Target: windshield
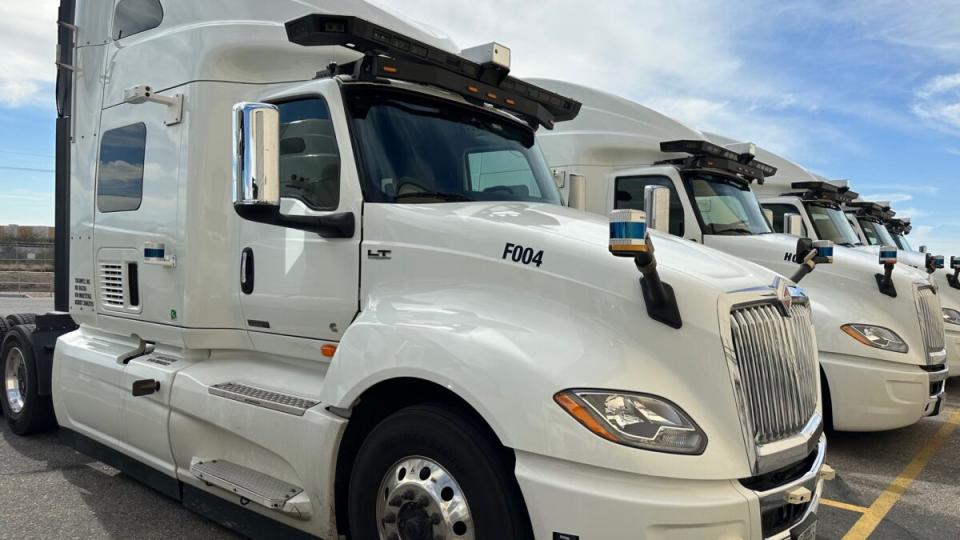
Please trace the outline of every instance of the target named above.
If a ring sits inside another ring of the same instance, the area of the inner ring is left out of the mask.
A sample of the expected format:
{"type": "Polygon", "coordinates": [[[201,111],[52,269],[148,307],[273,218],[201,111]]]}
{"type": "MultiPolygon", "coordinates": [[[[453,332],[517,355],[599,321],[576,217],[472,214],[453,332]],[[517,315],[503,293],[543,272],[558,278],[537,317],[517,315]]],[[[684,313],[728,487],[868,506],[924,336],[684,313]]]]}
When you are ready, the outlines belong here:
{"type": "Polygon", "coordinates": [[[706,234],[731,235],[749,235],[770,233],[771,231],[755,196],[748,186],[722,176],[698,173],[684,177],[691,191],[706,234]]]}
{"type": "Polygon", "coordinates": [[[378,85],[346,86],[345,92],[363,176],[366,201],[396,203],[424,203],[474,201],[528,201],[560,204],[560,196],[541,153],[535,145],[532,130],[500,115],[463,104],[378,85]]]}
{"type": "Polygon", "coordinates": [[[898,248],[904,251],[914,251],[908,241],[905,235],[901,234],[895,234],[891,233],[891,235],[896,244],[898,248]]]}
{"type": "Polygon", "coordinates": [[[895,246],[897,245],[885,226],[878,222],[868,218],[860,217],[858,221],[865,235],[869,245],[886,246],[895,246]]]}
{"type": "Polygon", "coordinates": [[[849,246],[860,245],[859,238],[843,212],[837,207],[822,203],[808,202],[805,206],[818,238],[822,240],[829,240],[838,245],[849,246]]]}

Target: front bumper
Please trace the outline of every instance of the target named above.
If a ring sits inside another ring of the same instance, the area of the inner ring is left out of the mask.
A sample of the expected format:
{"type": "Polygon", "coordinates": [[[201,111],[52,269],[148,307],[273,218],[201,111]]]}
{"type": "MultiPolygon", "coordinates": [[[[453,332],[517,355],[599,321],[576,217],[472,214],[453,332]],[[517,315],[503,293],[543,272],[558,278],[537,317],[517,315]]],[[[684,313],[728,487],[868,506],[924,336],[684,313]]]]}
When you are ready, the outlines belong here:
{"type": "Polygon", "coordinates": [[[775,514],[784,506],[791,515],[786,529],[765,537],[780,539],[799,533],[814,521],[822,490],[820,475],[826,448],[825,438],[821,437],[816,456],[809,468],[797,480],[761,492],[748,489],[737,480],[699,481],[635,475],[521,452],[517,452],[516,473],[537,539],[578,538],[586,540],[635,538],[664,539],[728,538],[764,539],[760,516],[775,514]],[[794,505],[787,502],[787,495],[805,490],[812,496],[809,502],[794,505]]]}
{"type": "Polygon", "coordinates": [[[840,431],[880,431],[900,428],[914,424],[921,418],[939,413],[943,400],[943,381],[947,375],[947,368],[939,368],[935,371],[926,371],[918,366],[877,360],[864,357],[838,354],[820,350],[820,361],[828,382],[833,416],[833,427],[840,431]]]}

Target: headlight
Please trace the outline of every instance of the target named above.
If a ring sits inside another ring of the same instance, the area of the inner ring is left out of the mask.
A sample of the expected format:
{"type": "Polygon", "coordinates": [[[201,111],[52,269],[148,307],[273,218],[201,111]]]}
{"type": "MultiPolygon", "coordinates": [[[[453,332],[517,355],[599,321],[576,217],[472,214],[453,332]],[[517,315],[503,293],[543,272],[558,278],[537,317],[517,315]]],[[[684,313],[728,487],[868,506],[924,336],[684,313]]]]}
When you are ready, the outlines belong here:
{"type": "Polygon", "coordinates": [[[554,395],[555,401],[585,427],[609,441],[633,447],[662,452],[684,454],[702,454],[707,444],[706,435],[679,407],[661,398],[642,394],[596,390],[566,390],[554,395]]]}
{"type": "Polygon", "coordinates": [[[896,333],[886,328],[878,326],[859,324],[847,324],[840,327],[844,332],[865,345],[889,351],[903,353],[908,352],[908,346],[896,333]]]}
{"type": "Polygon", "coordinates": [[[943,308],[943,318],[946,323],[957,325],[960,325],[960,311],[948,308],[943,308]]]}

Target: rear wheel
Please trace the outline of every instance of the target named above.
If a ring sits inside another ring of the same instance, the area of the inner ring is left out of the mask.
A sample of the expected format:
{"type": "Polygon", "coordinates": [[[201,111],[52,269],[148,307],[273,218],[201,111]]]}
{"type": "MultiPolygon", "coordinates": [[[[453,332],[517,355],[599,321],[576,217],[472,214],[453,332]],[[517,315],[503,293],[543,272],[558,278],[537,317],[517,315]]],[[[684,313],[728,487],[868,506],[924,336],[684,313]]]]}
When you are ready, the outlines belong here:
{"type": "Polygon", "coordinates": [[[9,329],[0,346],[0,372],[3,394],[0,404],[8,424],[13,432],[21,436],[48,430],[56,424],[51,400],[49,396],[39,396],[38,391],[38,374],[29,335],[36,329],[33,325],[19,325],[9,329]]]}
{"type": "Polygon", "coordinates": [[[533,538],[520,493],[504,450],[467,415],[454,413],[443,406],[430,404],[407,407],[390,416],[374,428],[359,450],[351,476],[348,499],[348,507],[351,536],[356,539],[409,540],[461,539],[470,540],[533,538]]]}

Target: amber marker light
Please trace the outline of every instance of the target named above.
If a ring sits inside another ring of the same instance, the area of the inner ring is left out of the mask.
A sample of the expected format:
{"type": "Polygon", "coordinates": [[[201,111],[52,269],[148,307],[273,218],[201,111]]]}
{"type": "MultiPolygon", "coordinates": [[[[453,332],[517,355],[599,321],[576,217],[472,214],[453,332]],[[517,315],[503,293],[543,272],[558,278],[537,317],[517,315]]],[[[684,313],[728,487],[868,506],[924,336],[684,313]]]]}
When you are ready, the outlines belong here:
{"type": "Polygon", "coordinates": [[[862,334],[849,325],[842,325],[841,328],[845,333],[859,342],[865,345],[870,347],[874,347],[874,344],[862,334]]]}
{"type": "Polygon", "coordinates": [[[554,397],[555,402],[585,427],[599,436],[610,441],[619,443],[619,440],[607,430],[590,414],[590,412],[577,401],[564,392],[556,393],[554,397]]]}
{"type": "Polygon", "coordinates": [[[479,88],[471,85],[472,86],[467,86],[467,90],[472,93],[477,93],[479,92],[479,88]]]}
{"type": "Polygon", "coordinates": [[[334,356],[338,346],[331,344],[325,344],[321,346],[321,353],[324,357],[328,358],[332,358],[334,356]]]}
{"type": "Polygon", "coordinates": [[[397,73],[398,71],[396,67],[392,66],[383,66],[383,71],[387,72],[388,73],[397,73]]]}

